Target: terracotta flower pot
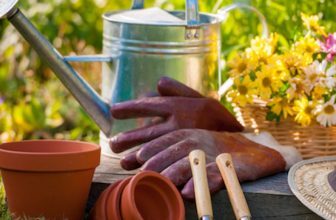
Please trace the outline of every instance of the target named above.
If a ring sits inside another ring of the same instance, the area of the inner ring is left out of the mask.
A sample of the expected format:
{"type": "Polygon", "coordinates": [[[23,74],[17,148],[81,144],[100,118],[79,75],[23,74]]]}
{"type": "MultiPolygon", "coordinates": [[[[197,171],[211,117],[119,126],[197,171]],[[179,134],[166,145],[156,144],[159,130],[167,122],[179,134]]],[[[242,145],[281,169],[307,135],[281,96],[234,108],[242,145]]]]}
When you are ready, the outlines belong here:
{"type": "Polygon", "coordinates": [[[122,218],[126,220],[148,220],[152,219],[169,220],[183,220],[185,216],[185,213],[183,201],[179,192],[170,180],[156,172],[146,171],[137,174],[133,177],[125,188],[122,195],[121,202],[121,208],[122,218]]]}
{"type": "Polygon", "coordinates": [[[96,145],[88,143],[72,141],[52,140],[36,140],[34,141],[27,141],[7,143],[0,145],[0,167],[8,202],[9,209],[13,218],[30,218],[45,217],[45,219],[59,219],[78,220],[83,218],[84,211],[95,167],[98,166],[100,159],[100,147],[96,145]]]}

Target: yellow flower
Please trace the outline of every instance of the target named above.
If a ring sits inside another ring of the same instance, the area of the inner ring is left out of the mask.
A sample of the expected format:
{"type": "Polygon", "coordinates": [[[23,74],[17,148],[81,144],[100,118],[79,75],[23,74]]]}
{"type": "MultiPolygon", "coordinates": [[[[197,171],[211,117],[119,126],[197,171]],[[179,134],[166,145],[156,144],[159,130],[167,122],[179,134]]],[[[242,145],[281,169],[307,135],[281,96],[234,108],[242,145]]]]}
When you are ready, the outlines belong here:
{"type": "Polygon", "coordinates": [[[232,90],[228,93],[228,97],[231,98],[234,103],[236,103],[241,106],[245,106],[246,104],[254,102],[253,101],[253,96],[255,93],[255,89],[252,81],[251,81],[249,76],[244,76],[244,78],[242,80],[240,77],[236,77],[234,80],[234,88],[236,88],[232,90]]]}
{"type": "Polygon", "coordinates": [[[258,53],[263,53],[268,55],[269,56],[273,53],[277,44],[278,40],[278,36],[276,33],[272,33],[269,37],[265,38],[266,37],[259,37],[259,36],[251,40],[251,49],[257,52],[258,53]]]}
{"type": "Polygon", "coordinates": [[[240,53],[232,60],[228,62],[228,65],[230,68],[231,69],[229,73],[230,73],[231,77],[234,77],[244,75],[248,75],[253,68],[253,67],[249,59],[247,58],[245,53],[240,53]]]}
{"type": "Polygon", "coordinates": [[[319,19],[318,15],[315,15],[309,16],[303,13],[301,13],[301,18],[305,27],[309,30],[315,33],[320,34],[326,36],[325,29],[324,27],[319,25],[319,19]]]}
{"type": "Polygon", "coordinates": [[[291,76],[295,76],[301,74],[301,68],[306,66],[310,64],[312,61],[312,56],[309,54],[305,53],[303,54],[298,52],[294,50],[288,50],[281,56],[282,60],[285,67],[288,71],[291,76]]]}
{"type": "Polygon", "coordinates": [[[318,117],[317,115],[316,119],[320,124],[324,126],[328,126],[335,125],[336,123],[336,110],[335,99],[335,95],[333,95],[330,100],[322,105],[318,106],[317,113],[318,111],[318,117]]]}
{"type": "Polygon", "coordinates": [[[279,77],[276,73],[276,69],[271,65],[263,65],[261,71],[256,72],[256,78],[255,83],[256,81],[256,86],[258,89],[259,96],[264,99],[269,99],[273,91],[278,91],[282,85],[282,83],[279,77]]]}
{"type": "Polygon", "coordinates": [[[271,107],[271,111],[278,115],[282,114],[284,118],[287,118],[288,115],[293,115],[293,111],[291,107],[291,105],[288,99],[284,97],[276,97],[270,101],[267,105],[271,107]]]}
{"type": "Polygon", "coordinates": [[[299,100],[295,100],[293,110],[298,113],[297,114],[295,117],[295,121],[296,121],[302,125],[304,126],[308,126],[311,122],[312,118],[314,114],[314,110],[316,106],[316,105],[314,102],[310,101],[308,101],[307,97],[303,97],[303,98],[299,100]]]}
{"type": "Polygon", "coordinates": [[[281,55],[277,54],[273,54],[273,55],[269,57],[267,63],[274,68],[274,72],[278,78],[279,77],[282,81],[286,81],[289,79],[290,75],[282,59],[281,55]]]}
{"type": "Polygon", "coordinates": [[[328,92],[328,89],[324,86],[320,84],[316,85],[312,92],[313,99],[316,100],[321,99],[323,96],[324,95],[328,92]]]}
{"type": "Polygon", "coordinates": [[[319,51],[320,50],[320,46],[318,42],[315,38],[308,36],[302,38],[293,45],[295,51],[302,54],[306,53],[311,55],[319,51]]]}
{"type": "Polygon", "coordinates": [[[246,53],[249,58],[253,61],[257,62],[258,65],[263,64],[268,64],[269,59],[273,54],[275,50],[277,43],[278,39],[278,35],[276,33],[272,33],[269,38],[261,37],[257,37],[251,41],[251,47],[246,49],[246,53]]]}

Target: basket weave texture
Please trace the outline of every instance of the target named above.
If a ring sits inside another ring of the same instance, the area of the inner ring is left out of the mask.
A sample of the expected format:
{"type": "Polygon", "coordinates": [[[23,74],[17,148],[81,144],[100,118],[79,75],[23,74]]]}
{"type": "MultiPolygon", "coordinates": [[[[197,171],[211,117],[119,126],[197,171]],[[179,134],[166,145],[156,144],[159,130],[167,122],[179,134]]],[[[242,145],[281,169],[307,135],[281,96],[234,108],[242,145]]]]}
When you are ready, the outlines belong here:
{"type": "Polygon", "coordinates": [[[320,156],[325,156],[336,155],[336,126],[330,127],[325,127],[312,121],[311,125],[304,127],[295,122],[293,118],[282,119],[279,123],[266,120],[267,109],[264,104],[256,103],[257,104],[248,105],[242,108],[236,107],[234,109],[238,120],[244,125],[247,132],[253,132],[257,133],[263,131],[269,131],[280,144],[290,146],[296,147],[304,159],[312,158],[320,156]]]}

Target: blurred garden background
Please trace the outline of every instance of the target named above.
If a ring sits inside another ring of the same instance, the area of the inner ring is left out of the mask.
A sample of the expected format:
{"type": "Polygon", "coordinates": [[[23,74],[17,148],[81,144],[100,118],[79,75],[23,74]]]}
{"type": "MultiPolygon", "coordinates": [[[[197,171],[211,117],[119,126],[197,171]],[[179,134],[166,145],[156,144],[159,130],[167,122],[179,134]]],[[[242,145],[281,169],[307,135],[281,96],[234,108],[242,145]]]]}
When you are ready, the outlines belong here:
{"type": "MultiPolygon", "coordinates": [[[[98,129],[76,102],[63,87],[59,81],[50,70],[10,24],[4,20],[0,20],[0,143],[25,139],[55,138],[60,139],[74,139],[94,142],[98,142],[98,129]]],[[[102,20],[101,16],[104,12],[130,8],[131,0],[118,1],[111,0],[20,0],[19,5],[26,15],[63,55],[74,55],[97,54],[101,52],[102,44],[102,20]]],[[[336,9],[334,0],[312,0],[308,1],[290,0],[242,0],[241,2],[254,6],[262,12],[266,18],[270,32],[278,32],[280,45],[287,48],[302,32],[301,13],[320,16],[321,22],[326,28],[328,32],[336,32],[336,9]]],[[[256,15],[242,10],[235,10],[222,25],[222,37],[223,59],[227,60],[239,49],[246,47],[253,37],[261,34],[261,26],[256,15]]],[[[99,91],[100,87],[101,64],[97,63],[75,64],[75,68],[99,91]]],[[[146,0],[146,7],[157,6],[169,10],[184,9],[186,1],[180,0],[146,0]]],[[[201,12],[215,12],[220,8],[239,1],[225,0],[199,0],[201,12]]],[[[3,188],[0,183],[0,219],[4,219],[5,208],[3,188]]]]}

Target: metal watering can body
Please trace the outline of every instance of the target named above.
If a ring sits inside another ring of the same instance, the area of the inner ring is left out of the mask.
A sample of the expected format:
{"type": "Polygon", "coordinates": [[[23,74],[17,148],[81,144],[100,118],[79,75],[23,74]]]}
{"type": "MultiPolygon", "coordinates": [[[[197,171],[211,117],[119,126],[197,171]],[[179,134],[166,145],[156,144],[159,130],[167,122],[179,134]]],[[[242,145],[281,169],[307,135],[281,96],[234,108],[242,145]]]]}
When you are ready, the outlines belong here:
{"type": "MultiPolygon", "coordinates": [[[[112,12],[104,15],[103,50],[103,54],[117,57],[111,62],[107,62],[103,63],[102,88],[102,96],[108,100],[111,104],[152,95],[155,92],[156,84],[160,77],[164,75],[176,79],[201,92],[206,95],[211,91],[210,86],[211,78],[216,77],[219,69],[218,62],[220,51],[220,20],[215,16],[207,14],[199,14],[197,19],[196,26],[188,26],[187,21],[184,25],[127,23],[112,19],[114,14],[120,12],[112,12]]],[[[132,128],[144,126],[147,120],[137,119],[129,119],[127,120],[114,120],[112,130],[112,135],[128,130],[132,128]]],[[[108,137],[102,132],[99,139],[104,154],[116,156],[112,154],[108,144],[108,137]]],[[[187,12],[174,11],[170,13],[183,20],[187,12]]]]}
{"type": "MultiPolygon", "coordinates": [[[[147,96],[152,92],[159,78],[164,75],[174,78],[205,94],[210,92],[209,82],[211,77],[220,76],[219,60],[220,54],[220,26],[224,17],[212,14],[199,13],[197,0],[186,0],[186,12],[176,11],[168,12],[183,20],[186,19],[183,24],[167,24],[161,23],[149,24],[129,22],[124,22],[113,19],[113,15],[119,13],[119,11],[104,14],[103,54],[95,56],[69,57],[64,57],[50,44],[15,6],[18,0],[0,0],[0,18],[5,17],[10,21],[36,51],[48,64],[62,82],[101,129],[101,140],[102,152],[111,156],[119,157],[111,151],[108,145],[108,138],[120,132],[143,125],[145,120],[129,120],[123,121],[113,120],[110,111],[110,106],[115,103],[147,96]],[[103,62],[102,85],[102,97],[97,94],[90,86],[72,67],[69,63],[70,61],[79,62],[91,62],[96,61],[103,62]]],[[[143,0],[134,0],[132,9],[143,9],[143,0]]],[[[224,8],[223,14],[242,5],[236,4],[224,8]]]]}

